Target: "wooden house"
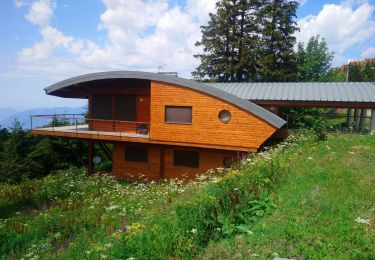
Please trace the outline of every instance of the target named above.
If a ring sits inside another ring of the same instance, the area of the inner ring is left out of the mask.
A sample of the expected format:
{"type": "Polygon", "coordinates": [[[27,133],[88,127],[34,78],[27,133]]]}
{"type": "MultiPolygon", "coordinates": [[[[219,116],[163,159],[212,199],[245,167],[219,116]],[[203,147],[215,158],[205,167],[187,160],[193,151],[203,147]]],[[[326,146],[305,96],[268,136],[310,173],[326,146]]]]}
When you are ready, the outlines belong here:
{"type": "Polygon", "coordinates": [[[150,180],[169,178],[179,178],[184,175],[191,178],[212,168],[226,167],[244,154],[254,152],[280,128],[284,125],[285,121],[273,113],[249,101],[223,91],[195,81],[154,73],[118,71],[89,74],[68,79],[45,88],[46,94],[66,98],[79,98],[88,100],[87,124],[72,124],[67,126],[39,128],[32,129],[33,134],[83,139],[89,141],[89,171],[92,171],[93,143],[111,143],[113,148],[110,152],[112,159],[112,174],[119,178],[138,179],[141,175],[150,180]]]}

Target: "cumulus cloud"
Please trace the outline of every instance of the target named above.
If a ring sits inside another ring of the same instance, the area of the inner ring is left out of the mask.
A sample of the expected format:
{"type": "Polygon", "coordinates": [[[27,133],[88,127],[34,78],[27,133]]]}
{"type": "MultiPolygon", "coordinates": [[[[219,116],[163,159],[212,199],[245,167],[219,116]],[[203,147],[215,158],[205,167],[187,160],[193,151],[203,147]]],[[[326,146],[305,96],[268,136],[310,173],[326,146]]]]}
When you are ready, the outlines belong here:
{"type": "Polygon", "coordinates": [[[40,26],[40,33],[43,39],[31,47],[22,50],[17,54],[24,70],[27,64],[34,64],[29,70],[43,69],[47,67],[48,62],[53,63],[54,72],[58,67],[65,72],[71,62],[72,72],[77,73],[77,67],[87,71],[96,71],[112,69],[129,69],[151,71],[157,71],[157,67],[162,64],[167,64],[166,70],[181,72],[180,75],[188,77],[198,62],[193,56],[199,51],[194,45],[200,38],[200,26],[208,21],[208,13],[214,11],[216,0],[188,0],[183,7],[177,4],[171,6],[168,0],[102,0],[106,10],[101,14],[98,29],[107,32],[107,39],[106,44],[100,45],[92,41],[79,39],[69,36],[48,24],[53,16],[53,2],[45,0],[37,0],[30,8],[28,16],[37,17],[36,13],[40,14],[44,13],[45,19],[27,18],[30,22],[40,26]],[[39,6],[35,7],[36,3],[48,4],[52,13],[42,12],[39,6]],[[57,57],[57,50],[62,50],[71,55],[69,59],[57,57]],[[64,63],[62,67],[55,65],[59,62],[64,63]]]}
{"type": "Polygon", "coordinates": [[[375,34],[375,22],[372,17],[375,7],[371,5],[366,1],[346,1],[339,5],[333,4],[325,4],[317,16],[311,15],[299,20],[298,24],[300,28],[300,32],[296,33],[297,40],[303,42],[307,42],[309,38],[318,34],[325,38],[330,49],[336,53],[336,61],[341,62],[343,58],[341,55],[350,48],[364,43],[374,38],[375,34]]]}
{"type": "MultiPolygon", "coordinates": [[[[32,23],[40,26],[44,26],[48,24],[53,15],[53,10],[54,8],[51,1],[49,0],[38,0],[34,2],[33,2],[31,6],[31,7],[26,15],[26,19],[32,23]]],[[[17,2],[20,3],[22,2],[17,2]]]]}

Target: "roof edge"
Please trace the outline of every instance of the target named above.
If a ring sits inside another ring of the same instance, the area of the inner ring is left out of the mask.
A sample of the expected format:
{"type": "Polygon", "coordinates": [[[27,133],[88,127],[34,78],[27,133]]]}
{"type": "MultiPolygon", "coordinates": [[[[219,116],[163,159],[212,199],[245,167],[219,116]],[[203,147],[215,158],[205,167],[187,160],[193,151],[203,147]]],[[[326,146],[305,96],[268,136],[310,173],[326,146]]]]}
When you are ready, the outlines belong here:
{"type": "Polygon", "coordinates": [[[242,99],[226,92],[221,90],[215,89],[199,82],[187,79],[177,77],[173,77],[157,73],[133,71],[109,71],[105,72],[92,73],[78,76],[67,79],[51,85],[44,89],[46,94],[53,95],[54,92],[63,88],[85,82],[109,79],[139,79],[155,81],[172,84],[192,89],[209,95],[230,103],[251,113],[267,122],[277,128],[280,128],[287,122],[269,111],[247,100],[242,99]]]}

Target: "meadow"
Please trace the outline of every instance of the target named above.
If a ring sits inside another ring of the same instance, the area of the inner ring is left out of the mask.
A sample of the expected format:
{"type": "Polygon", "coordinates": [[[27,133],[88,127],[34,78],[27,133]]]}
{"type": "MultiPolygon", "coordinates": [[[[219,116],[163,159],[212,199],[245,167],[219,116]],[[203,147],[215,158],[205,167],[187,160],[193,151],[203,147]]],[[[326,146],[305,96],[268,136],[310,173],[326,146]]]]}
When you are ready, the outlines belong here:
{"type": "Polygon", "coordinates": [[[313,135],[299,134],[290,137],[284,142],[251,156],[229,170],[217,169],[200,176],[196,181],[173,180],[160,182],[122,182],[102,174],[88,176],[84,169],[75,168],[65,171],[55,172],[44,178],[27,181],[17,184],[0,184],[0,258],[5,259],[195,259],[272,259],[276,256],[301,259],[375,259],[375,251],[375,136],[345,135],[329,135],[328,141],[317,141],[313,135]]]}

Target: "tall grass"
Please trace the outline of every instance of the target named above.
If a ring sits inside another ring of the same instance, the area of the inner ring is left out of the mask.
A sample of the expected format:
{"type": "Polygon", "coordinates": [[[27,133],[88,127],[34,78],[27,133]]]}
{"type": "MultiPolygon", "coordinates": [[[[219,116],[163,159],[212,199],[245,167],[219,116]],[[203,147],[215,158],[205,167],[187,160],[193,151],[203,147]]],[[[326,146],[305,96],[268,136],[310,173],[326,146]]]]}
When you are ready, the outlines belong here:
{"type": "Polygon", "coordinates": [[[0,256],[14,258],[57,258],[64,259],[107,258],[116,259],[120,258],[157,259],[172,257],[185,258],[192,258],[199,254],[210,242],[232,237],[238,234],[251,235],[254,224],[271,213],[278,207],[271,195],[275,188],[289,178],[290,172],[289,157],[294,154],[299,142],[313,142],[309,139],[292,137],[275,148],[250,157],[242,162],[239,168],[231,170],[223,176],[215,177],[204,175],[196,181],[187,183],[176,180],[158,183],[121,183],[108,176],[89,176],[81,169],[74,169],[49,176],[43,179],[30,181],[17,185],[2,185],[0,192],[0,207],[2,214],[0,222],[0,256]]]}

